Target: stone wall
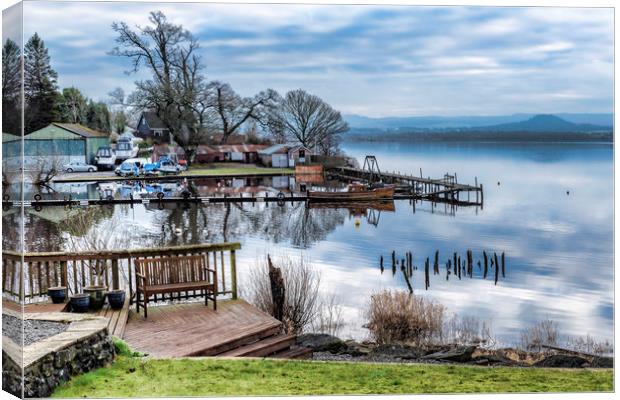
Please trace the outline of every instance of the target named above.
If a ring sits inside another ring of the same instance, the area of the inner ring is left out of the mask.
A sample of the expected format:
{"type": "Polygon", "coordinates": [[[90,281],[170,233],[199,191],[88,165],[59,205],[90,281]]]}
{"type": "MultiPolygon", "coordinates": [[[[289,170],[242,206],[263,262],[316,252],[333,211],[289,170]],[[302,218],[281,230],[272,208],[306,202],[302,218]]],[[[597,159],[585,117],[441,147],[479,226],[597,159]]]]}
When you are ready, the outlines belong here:
{"type": "Polygon", "coordinates": [[[20,364],[24,366],[24,397],[49,397],[58,385],[72,377],[106,365],[114,359],[115,351],[112,340],[107,331],[107,318],[65,313],[53,313],[57,315],[43,314],[32,318],[37,318],[68,322],[70,325],[67,331],[34,343],[25,347],[22,353],[15,354],[14,343],[7,344],[11,340],[3,335],[3,389],[21,398],[21,369],[20,364]]]}

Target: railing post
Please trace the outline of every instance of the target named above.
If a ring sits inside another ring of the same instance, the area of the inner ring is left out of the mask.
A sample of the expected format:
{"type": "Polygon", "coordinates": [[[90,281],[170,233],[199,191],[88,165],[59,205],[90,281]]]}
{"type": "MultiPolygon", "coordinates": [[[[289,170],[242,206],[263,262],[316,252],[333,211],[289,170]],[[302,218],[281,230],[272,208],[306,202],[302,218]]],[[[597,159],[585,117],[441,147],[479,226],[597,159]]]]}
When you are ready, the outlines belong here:
{"type": "Polygon", "coordinates": [[[67,261],[62,261],[60,262],[61,274],[61,286],[67,287],[67,261]]]}
{"type": "Polygon", "coordinates": [[[118,259],[114,258],[113,260],[112,258],[112,286],[114,290],[118,290],[119,288],[119,274],[118,263],[118,259]]]}
{"type": "Polygon", "coordinates": [[[235,250],[231,250],[231,273],[232,297],[233,299],[237,299],[238,295],[237,290],[237,284],[236,263],[236,254],[235,250]]]}

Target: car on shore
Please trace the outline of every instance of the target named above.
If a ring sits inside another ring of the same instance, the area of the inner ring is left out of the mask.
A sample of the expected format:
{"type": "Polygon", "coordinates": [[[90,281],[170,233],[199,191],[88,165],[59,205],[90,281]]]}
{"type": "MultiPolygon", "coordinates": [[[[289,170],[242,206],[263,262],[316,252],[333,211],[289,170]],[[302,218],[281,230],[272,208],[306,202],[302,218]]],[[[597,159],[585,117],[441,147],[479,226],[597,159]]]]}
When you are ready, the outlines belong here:
{"type": "Polygon", "coordinates": [[[95,172],[98,170],[96,166],[89,164],[86,163],[82,161],[72,161],[67,164],[63,165],[63,171],[68,172],[66,173],[79,172],[95,172]]]}

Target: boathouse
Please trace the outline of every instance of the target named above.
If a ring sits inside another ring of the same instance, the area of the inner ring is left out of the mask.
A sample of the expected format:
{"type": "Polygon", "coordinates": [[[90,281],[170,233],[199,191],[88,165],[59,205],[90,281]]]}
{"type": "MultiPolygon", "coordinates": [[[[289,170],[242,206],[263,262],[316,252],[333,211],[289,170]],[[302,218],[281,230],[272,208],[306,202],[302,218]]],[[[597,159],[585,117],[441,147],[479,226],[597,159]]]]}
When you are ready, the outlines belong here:
{"type": "Polygon", "coordinates": [[[203,163],[231,161],[245,163],[254,163],[259,161],[259,152],[267,148],[267,145],[243,144],[227,144],[225,145],[208,145],[199,146],[197,150],[196,157],[197,162],[203,163]]]}
{"type": "Polygon", "coordinates": [[[91,129],[80,124],[62,123],[54,122],[43,128],[29,134],[24,137],[24,164],[40,162],[39,160],[53,159],[63,164],[73,161],[80,161],[88,163],[94,163],[96,154],[99,147],[110,145],[109,134],[91,129]]]}

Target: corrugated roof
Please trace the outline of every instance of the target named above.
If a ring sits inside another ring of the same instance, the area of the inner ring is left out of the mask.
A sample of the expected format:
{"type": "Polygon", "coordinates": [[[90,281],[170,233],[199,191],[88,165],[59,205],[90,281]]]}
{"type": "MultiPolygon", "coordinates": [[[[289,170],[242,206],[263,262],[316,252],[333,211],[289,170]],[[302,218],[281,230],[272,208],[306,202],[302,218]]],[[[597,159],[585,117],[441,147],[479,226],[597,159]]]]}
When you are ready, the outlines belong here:
{"type": "Polygon", "coordinates": [[[237,153],[256,152],[267,148],[268,146],[264,145],[248,144],[232,144],[228,145],[222,145],[212,146],[216,151],[223,152],[233,152],[237,153]]]}
{"type": "Polygon", "coordinates": [[[268,155],[276,154],[281,153],[287,153],[290,149],[294,148],[303,147],[301,144],[297,143],[292,143],[288,143],[276,144],[259,151],[258,152],[259,154],[268,155]]]}
{"type": "Polygon", "coordinates": [[[66,123],[60,123],[54,122],[53,125],[86,138],[105,137],[109,137],[109,135],[103,132],[100,132],[84,126],[80,124],[66,123]]]}

